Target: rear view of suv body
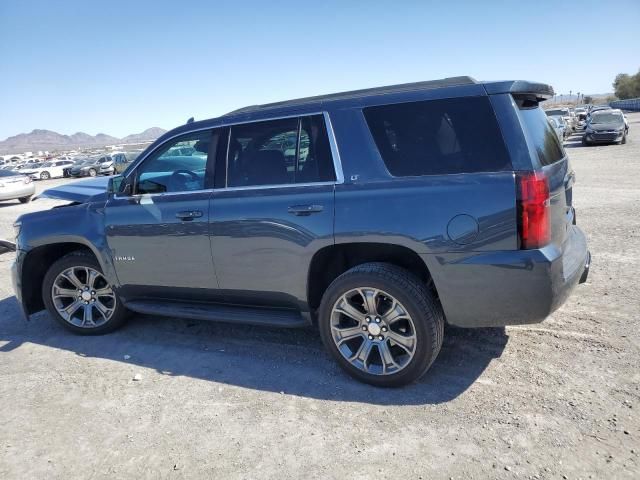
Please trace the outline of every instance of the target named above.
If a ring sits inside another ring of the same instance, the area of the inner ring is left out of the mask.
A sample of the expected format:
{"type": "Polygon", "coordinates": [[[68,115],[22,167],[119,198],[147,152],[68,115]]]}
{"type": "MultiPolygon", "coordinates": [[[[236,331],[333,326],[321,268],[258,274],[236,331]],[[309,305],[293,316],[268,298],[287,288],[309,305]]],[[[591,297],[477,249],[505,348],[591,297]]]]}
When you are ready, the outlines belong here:
{"type": "Polygon", "coordinates": [[[590,259],[584,235],[576,225],[572,196],[574,174],[564,150],[539,104],[554,94],[548,85],[519,81],[479,83],[468,77],[455,78],[349,92],[241,109],[215,119],[189,123],[163,135],[129,166],[122,176],[112,178],[106,193],[93,184],[58,187],[48,195],[73,201],[72,206],[21,216],[14,273],[15,291],[27,315],[46,307],[55,319],[76,333],[107,333],[123,323],[126,311],[242,323],[296,327],[316,322],[328,351],[347,372],[364,382],[385,386],[403,385],[420,377],[432,364],[442,344],[444,322],[465,328],[540,322],[563,303],[575,285],[586,278],[590,259]]]}

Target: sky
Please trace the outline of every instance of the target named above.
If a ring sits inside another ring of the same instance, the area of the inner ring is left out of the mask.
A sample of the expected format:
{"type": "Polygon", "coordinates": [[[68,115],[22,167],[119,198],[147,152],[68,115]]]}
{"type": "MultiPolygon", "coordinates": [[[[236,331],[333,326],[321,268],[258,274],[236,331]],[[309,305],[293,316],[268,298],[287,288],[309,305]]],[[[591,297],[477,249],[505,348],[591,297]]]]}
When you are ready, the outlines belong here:
{"type": "Polygon", "coordinates": [[[117,0],[0,0],[0,139],[38,128],[69,134],[81,131],[91,134],[104,133],[120,137],[154,126],[170,129],[191,118],[211,118],[243,106],[340,91],[469,74],[479,80],[524,79],[550,83],[557,92],[611,93],[613,79],[618,72],[635,73],[640,67],[640,0],[566,2],[541,0],[529,1],[341,1],[297,0],[293,1],[117,0]]]}

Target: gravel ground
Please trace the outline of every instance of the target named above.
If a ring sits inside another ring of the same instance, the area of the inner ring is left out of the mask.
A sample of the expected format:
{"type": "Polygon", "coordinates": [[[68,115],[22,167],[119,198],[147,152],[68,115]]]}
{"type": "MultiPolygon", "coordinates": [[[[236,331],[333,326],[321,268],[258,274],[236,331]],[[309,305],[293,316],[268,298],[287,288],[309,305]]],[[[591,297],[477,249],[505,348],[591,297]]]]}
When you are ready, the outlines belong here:
{"type": "MultiPolygon", "coordinates": [[[[19,318],[9,279],[10,254],[0,258],[0,478],[334,478],[640,478],[640,427],[640,276],[640,114],[629,114],[630,134],[627,145],[581,147],[577,134],[566,144],[578,178],[573,197],[579,224],[587,234],[594,261],[588,283],[579,286],[565,305],[541,325],[473,330],[447,329],[443,350],[428,374],[417,384],[399,390],[382,390],[360,384],[343,375],[324,352],[316,331],[287,331],[138,316],[123,329],[106,337],[82,338],[65,332],[44,312],[25,322],[19,318]]],[[[12,221],[23,212],[50,207],[55,202],[40,200],[26,206],[11,202],[0,203],[0,236],[10,236],[12,221]]],[[[61,182],[38,183],[39,189],[61,182]]]]}

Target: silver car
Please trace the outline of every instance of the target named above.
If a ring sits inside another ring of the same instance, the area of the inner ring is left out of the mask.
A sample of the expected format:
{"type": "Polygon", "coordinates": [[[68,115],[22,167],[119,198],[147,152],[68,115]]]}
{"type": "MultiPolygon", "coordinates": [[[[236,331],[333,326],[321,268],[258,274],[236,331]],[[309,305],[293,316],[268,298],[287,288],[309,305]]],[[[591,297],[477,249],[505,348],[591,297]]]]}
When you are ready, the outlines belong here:
{"type": "Polygon", "coordinates": [[[9,170],[0,170],[0,201],[17,199],[22,203],[28,203],[33,195],[35,194],[35,186],[30,176],[22,174],[18,172],[9,170]]]}

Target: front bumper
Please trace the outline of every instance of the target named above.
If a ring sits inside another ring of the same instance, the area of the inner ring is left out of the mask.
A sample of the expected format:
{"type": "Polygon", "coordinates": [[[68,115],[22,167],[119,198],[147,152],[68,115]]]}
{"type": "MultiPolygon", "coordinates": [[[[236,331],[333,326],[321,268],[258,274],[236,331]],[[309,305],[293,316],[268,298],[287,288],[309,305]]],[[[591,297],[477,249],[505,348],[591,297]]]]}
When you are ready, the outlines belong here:
{"type": "Polygon", "coordinates": [[[616,142],[622,140],[623,136],[624,136],[624,132],[617,132],[615,133],[610,133],[602,134],[594,133],[588,134],[590,133],[585,133],[585,141],[588,143],[609,143],[616,142]]]}
{"type": "Polygon", "coordinates": [[[14,252],[16,251],[16,244],[12,242],[5,240],[0,239],[0,255],[5,253],[14,252]]]}
{"type": "Polygon", "coordinates": [[[542,321],[565,302],[573,289],[578,283],[586,281],[590,264],[590,256],[584,234],[577,226],[572,226],[563,248],[553,244],[537,250],[524,250],[427,255],[421,255],[432,275],[448,323],[460,327],[487,327],[537,323],[542,321]]]}
{"type": "Polygon", "coordinates": [[[21,279],[21,275],[22,263],[23,255],[21,251],[16,251],[16,258],[11,267],[12,286],[17,300],[20,311],[24,319],[30,319],[26,309],[24,305],[22,291],[21,279]]]}

